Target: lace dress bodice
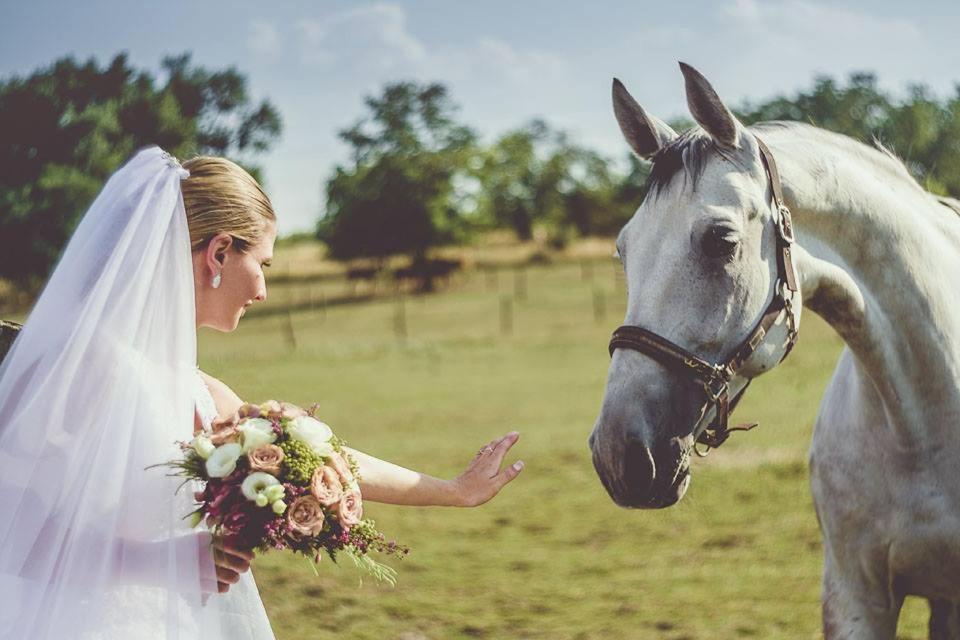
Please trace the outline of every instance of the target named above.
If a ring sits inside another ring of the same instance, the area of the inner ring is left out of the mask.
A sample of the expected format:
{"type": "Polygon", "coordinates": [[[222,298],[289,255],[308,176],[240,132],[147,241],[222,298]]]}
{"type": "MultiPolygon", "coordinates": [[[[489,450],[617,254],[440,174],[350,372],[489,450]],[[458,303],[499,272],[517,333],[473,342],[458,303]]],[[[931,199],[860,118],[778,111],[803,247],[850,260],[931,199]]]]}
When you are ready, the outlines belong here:
{"type": "Polygon", "coordinates": [[[216,418],[218,414],[215,402],[198,369],[193,379],[194,389],[194,394],[197,412],[204,430],[210,430],[212,422],[216,418]]]}

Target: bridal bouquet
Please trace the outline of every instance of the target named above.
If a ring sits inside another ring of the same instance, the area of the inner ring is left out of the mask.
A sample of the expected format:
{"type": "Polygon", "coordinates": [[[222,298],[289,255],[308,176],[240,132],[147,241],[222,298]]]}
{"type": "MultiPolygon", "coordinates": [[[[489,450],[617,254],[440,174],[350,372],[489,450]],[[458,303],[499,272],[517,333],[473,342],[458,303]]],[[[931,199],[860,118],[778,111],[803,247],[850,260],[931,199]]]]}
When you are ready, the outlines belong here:
{"type": "Polygon", "coordinates": [[[347,453],[341,440],[309,411],[287,403],[269,401],[261,405],[246,404],[232,417],[214,421],[211,431],[199,434],[190,442],[181,444],[185,457],[167,464],[180,476],[205,483],[203,489],[194,493],[198,506],[189,516],[194,527],[205,521],[213,533],[230,539],[235,546],[256,552],[278,549],[287,549],[307,556],[317,564],[325,552],[334,562],[342,552],[379,580],[394,584],[396,575],[393,569],[374,560],[368,554],[371,550],[402,558],[409,550],[385,539],[372,522],[364,517],[356,463],[347,453]]]}

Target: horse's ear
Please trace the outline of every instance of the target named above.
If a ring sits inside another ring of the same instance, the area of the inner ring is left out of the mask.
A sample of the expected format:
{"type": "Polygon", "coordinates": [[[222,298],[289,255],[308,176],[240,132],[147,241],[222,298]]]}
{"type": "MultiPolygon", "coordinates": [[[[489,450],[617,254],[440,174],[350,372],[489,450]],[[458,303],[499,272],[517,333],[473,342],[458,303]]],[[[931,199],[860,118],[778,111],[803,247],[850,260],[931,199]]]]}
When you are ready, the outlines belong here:
{"type": "Polygon", "coordinates": [[[612,93],[614,112],[621,130],[626,140],[635,153],[641,158],[649,159],[665,146],[677,137],[677,133],[667,125],[658,119],[647,114],[634,99],[620,81],[616,77],[613,81],[612,93]]]}
{"type": "Polygon", "coordinates": [[[687,64],[680,62],[680,67],[685,79],[687,101],[690,112],[699,125],[722,147],[735,148],[739,143],[741,125],[723,103],[713,88],[703,75],[687,64]]]}

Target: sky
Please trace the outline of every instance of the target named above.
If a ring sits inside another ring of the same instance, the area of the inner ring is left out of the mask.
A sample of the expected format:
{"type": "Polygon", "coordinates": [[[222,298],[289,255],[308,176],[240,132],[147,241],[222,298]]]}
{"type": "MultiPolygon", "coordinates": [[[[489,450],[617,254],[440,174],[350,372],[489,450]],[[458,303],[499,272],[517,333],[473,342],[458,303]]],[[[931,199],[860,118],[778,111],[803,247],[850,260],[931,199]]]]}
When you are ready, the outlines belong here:
{"type": "Polygon", "coordinates": [[[349,153],[336,134],[363,116],[363,97],[377,94],[385,83],[398,80],[441,81],[448,86],[462,121],[476,129],[485,142],[538,116],[619,163],[627,152],[612,114],[609,83],[618,76],[647,111],[665,120],[687,115],[679,60],[700,69],[729,105],[755,102],[810,87],[818,74],[844,79],[853,71],[876,72],[882,87],[896,95],[910,84],[923,83],[941,97],[954,94],[960,81],[960,3],[956,0],[718,0],[604,1],[530,0],[468,2],[435,0],[368,2],[280,0],[253,2],[103,0],[0,2],[0,78],[26,75],[66,55],[106,62],[123,50],[135,67],[157,72],[163,56],[191,52],[195,63],[213,70],[233,66],[245,74],[254,99],[269,98],[284,119],[282,139],[256,161],[264,170],[265,186],[277,211],[281,234],[312,229],[323,210],[323,184],[338,163],[346,162],[349,153]]]}

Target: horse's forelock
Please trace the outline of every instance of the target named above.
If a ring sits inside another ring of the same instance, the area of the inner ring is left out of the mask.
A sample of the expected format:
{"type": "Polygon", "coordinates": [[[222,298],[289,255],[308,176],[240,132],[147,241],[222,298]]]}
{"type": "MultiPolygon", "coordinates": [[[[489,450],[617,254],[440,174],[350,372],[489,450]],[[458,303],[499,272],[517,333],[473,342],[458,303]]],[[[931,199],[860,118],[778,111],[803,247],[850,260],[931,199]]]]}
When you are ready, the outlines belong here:
{"type": "Polygon", "coordinates": [[[708,160],[715,155],[734,162],[733,154],[729,151],[718,147],[710,136],[698,126],[685,132],[670,144],[662,148],[652,159],[653,164],[645,190],[655,198],[667,187],[678,174],[682,174],[685,181],[689,178],[692,189],[696,189],[697,182],[704,173],[708,160]]]}

